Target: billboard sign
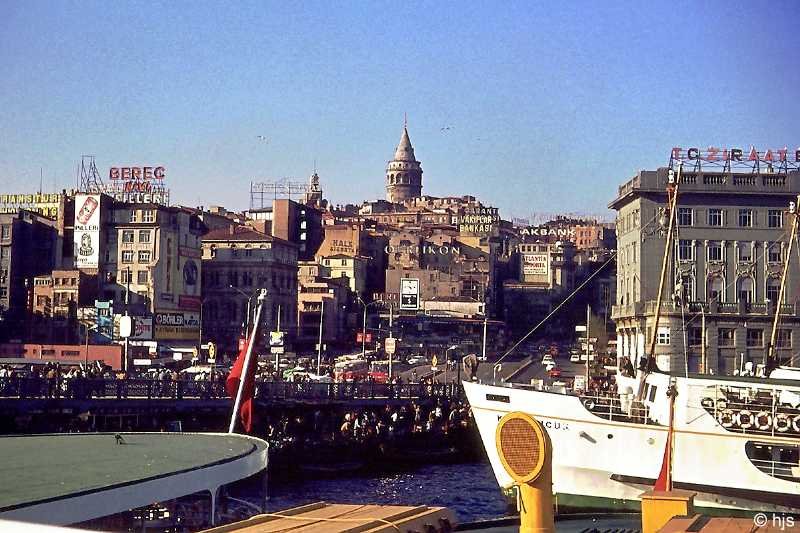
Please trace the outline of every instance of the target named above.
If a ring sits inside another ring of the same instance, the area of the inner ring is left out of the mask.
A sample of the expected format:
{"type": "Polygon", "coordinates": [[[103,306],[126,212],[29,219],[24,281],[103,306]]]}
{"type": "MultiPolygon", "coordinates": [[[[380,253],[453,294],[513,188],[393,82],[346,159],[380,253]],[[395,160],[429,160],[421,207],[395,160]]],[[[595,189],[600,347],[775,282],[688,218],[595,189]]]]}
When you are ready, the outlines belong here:
{"type": "Polygon", "coordinates": [[[132,166],[130,167],[111,167],[109,171],[109,182],[103,186],[103,192],[112,196],[118,201],[129,203],[155,203],[169,206],[169,191],[163,184],[166,172],[164,166],[132,166]]]}
{"type": "Polygon", "coordinates": [[[156,340],[194,340],[198,338],[200,325],[198,313],[190,312],[164,312],[155,314],[155,336],[156,340]]]}
{"type": "Polygon", "coordinates": [[[540,275],[545,276],[549,276],[549,254],[543,253],[545,254],[525,254],[523,257],[523,274],[526,276],[540,275]]]}
{"type": "Polygon", "coordinates": [[[419,279],[407,278],[401,278],[400,283],[400,310],[419,310],[419,279]]]}
{"type": "Polygon", "coordinates": [[[63,195],[51,193],[36,193],[34,194],[0,194],[0,214],[10,213],[15,214],[21,209],[32,211],[51,218],[58,218],[59,208],[63,195]]]}
{"type": "Polygon", "coordinates": [[[76,268],[97,268],[99,263],[100,251],[100,195],[77,194],[75,198],[74,243],[74,252],[76,268]]]}

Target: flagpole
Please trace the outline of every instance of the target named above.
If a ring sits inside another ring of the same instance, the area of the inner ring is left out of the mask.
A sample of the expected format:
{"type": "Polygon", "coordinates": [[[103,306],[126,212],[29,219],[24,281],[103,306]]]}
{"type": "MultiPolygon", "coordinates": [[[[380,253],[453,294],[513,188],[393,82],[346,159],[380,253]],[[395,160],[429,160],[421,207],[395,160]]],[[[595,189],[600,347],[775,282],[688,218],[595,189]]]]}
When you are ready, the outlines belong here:
{"type": "Polygon", "coordinates": [[[262,288],[258,300],[258,307],[256,314],[255,322],[251,332],[249,340],[239,384],[229,427],[229,433],[234,433],[237,418],[241,403],[245,381],[250,368],[250,363],[254,346],[264,300],[266,295],[266,290],[262,288]]]}

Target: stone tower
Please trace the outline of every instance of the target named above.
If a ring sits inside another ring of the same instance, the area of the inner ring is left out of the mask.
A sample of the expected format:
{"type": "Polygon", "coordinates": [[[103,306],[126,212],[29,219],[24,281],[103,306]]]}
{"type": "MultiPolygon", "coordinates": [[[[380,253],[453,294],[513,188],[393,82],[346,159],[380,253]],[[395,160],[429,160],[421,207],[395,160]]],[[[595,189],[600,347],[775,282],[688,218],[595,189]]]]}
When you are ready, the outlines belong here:
{"type": "Polygon", "coordinates": [[[403,132],[392,161],[388,162],[386,173],[386,179],[387,201],[395,203],[400,203],[407,199],[420,197],[422,189],[422,171],[420,162],[416,161],[413,148],[411,144],[406,125],[404,124],[403,132]]]}

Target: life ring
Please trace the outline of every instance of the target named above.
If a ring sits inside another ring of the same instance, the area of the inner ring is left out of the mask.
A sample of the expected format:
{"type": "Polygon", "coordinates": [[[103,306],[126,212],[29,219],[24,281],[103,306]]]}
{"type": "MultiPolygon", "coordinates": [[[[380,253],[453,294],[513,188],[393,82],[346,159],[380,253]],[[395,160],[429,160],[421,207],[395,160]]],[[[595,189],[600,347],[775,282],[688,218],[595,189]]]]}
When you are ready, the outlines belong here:
{"type": "Polygon", "coordinates": [[[731,428],[734,424],[734,417],[732,411],[726,409],[718,413],[718,420],[721,426],[725,428],[731,428]]]}
{"type": "Polygon", "coordinates": [[[792,428],[795,432],[800,433],[800,415],[797,415],[793,417],[792,422],[792,428]]]}
{"type": "Polygon", "coordinates": [[[736,422],[738,426],[742,429],[750,429],[753,425],[753,415],[751,411],[747,410],[741,410],[736,416],[736,422]]]}
{"type": "Polygon", "coordinates": [[[707,409],[712,409],[714,406],[714,402],[713,398],[708,397],[701,399],[701,406],[707,409]]]}
{"type": "Polygon", "coordinates": [[[776,431],[783,433],[788,431],[792,425],[792,423],[789,418],[785,413],[777,413],[774,419],[774,424],[776,431]]]}
{"type": "Polygon", "coordinates": [[[771,429],[773,422],[772,414],[766,411],[760,411],[755,417],[755,425],[757,429],[762,431],[766,431],[771,429]]]}
{"type": "Polygon", "coordinates": [[[589,410],[593,410],[595,407],[595,402],[591,399],[588,398],[583,400],[583,404],[585,408],[589,410]]]}
{"type": "Polygon", "coordinates": [[[727,409],[727,405],[728,403],[726,399],[720,398],[722,399],[718,399],[716,403],[716,407],[718,410],[722,410],[727,409]]]}

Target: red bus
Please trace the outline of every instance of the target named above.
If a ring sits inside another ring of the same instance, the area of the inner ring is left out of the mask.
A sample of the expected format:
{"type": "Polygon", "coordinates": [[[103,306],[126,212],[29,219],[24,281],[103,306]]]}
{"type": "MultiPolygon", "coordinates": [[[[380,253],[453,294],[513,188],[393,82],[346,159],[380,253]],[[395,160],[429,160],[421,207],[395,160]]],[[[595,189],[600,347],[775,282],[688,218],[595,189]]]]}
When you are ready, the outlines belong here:
{"type": "Polygon", "coordinates": [[[363,381],[367,378],[369,369],[367,362],[363,360],[350,360],[336,363],[334,367],[334,380],[338,382],[342,382],[363,381]]]}

